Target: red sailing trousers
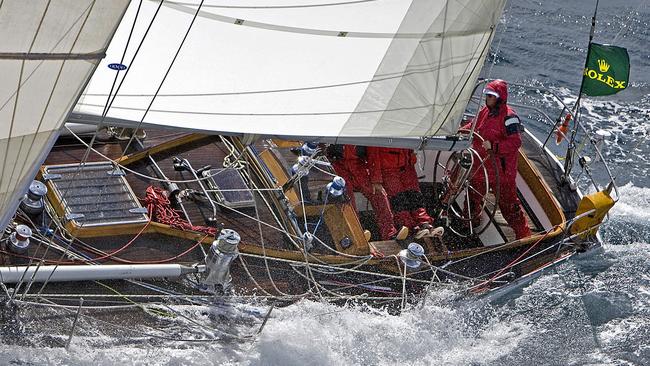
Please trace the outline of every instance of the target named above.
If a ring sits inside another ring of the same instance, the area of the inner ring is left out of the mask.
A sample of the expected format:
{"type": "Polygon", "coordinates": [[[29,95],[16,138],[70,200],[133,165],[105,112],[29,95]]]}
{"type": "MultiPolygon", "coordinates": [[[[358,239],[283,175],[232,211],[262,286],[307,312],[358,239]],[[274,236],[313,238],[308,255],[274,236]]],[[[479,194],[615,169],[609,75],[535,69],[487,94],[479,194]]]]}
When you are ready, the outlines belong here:
{"type": "Polygon", "coordinates": [[[433,221],[424,208],[424,199],[420,191],[415,165],[417,159],[413,151],[408,149],[375,147],[368,147],[368,159],[371,183],[381,183],[386,191],[394,216],[395,223],[399,226],[405,226],[411,229],[415,229],[423,224],[431,224],[433,221]]]}
{"type": "Polygon", "coordinates": [[[423,205],[423,197],[420,191],[419,183],[416,171],[413,165],[407,165],[400,168],[388,168],[382,169],[382,174],[383,186],[387,193],[393,210],[395,223],[399,226],[405,226],[411,229],[421,226],[423,224],[430,224],[434,221],[427,213],[423,205]]]}
{"type": "Polygon", "coordinates": [[[393,218],[389,203],[388,198],[384,192],[380,192],[374,193],[365,161],[358,159],[343,159],[332,162],[335,172],[346,181],[346,194],[350,199],[353,206],[356,210],[356,204],[353,191],[361,192],[368,200],[371,204],[379,227],[380,235],[382,240],[388,240],[395,236],[397,231],[393,223],[393,218]]]}
{"type": "MultiPolygon", "coordinates": [[[[500,80],[493,80],[485,86],[489,93],[497,93],[497,103],[490,107],[486,105],[479,112],[476,119],[475,132],[480,135],[482,139],[474,138],[473,147],[483,158],[488,157],[488,152],[484,148],[482,138],[490,143],[491,154],[495,157],[486,159],[486,166],[489,184],[494,192],[499,192],[499,208],[504,218],[515,232],[517,240],[531,235],[517,192],[516,183],[518,151],[521,145],[521,138],[520,134],[523,129],[519,118],[514,110],[507,105],[508,93],[506,81],[500,80]],[[499,184],[497,188],[495,174],[498,170],[499,184]]],[[[482,171],[477,171],[470,180],[476,191],[470,190],[470,209],[475,213],[482,205],[482,200],[486,190],[485,175],[482,171]]],[[[463,127],[468,128],[470,123],[463,127]]]]}
{"type": "MultiPolygon", "coordinates": [[[[499,184],[498,188],[499,198],[498,204],[501,212],[508,225],[514,230],[517,239],[524,238],[530,236],[531,232],[524,215],[524,213],[517,195],[516,181],[517,165],[516,154],[513,158],[507,158],[498,156],[493,159],[487,159],[485,165],[487,169],[489,185],[495,193],[497,192],[495,172],[495,162],[499,173],[499,184]]],[[[486,193],[485,175],[480,171],[475,173],[470,181],[475,190],[469,190],[470,207],[472,214],[481,208],[483,197],[486,193]]]]}

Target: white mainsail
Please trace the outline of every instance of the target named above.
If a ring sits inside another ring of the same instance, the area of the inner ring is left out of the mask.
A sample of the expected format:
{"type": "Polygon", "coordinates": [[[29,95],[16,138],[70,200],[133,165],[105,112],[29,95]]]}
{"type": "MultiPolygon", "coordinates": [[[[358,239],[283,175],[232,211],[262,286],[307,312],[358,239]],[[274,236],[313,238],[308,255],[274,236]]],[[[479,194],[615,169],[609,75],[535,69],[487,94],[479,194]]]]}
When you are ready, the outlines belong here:
{"type": "Polygon", "coordinates": [[[421,136],[444,136],[454,134],[470,97],[492,40],[506,0],[411,0],[326,1],[322,0],[296,0],[292,3],[265,0],[229,2],[221,0],[204,2],[173,65],[169,68],[198,7],[199,0],[164,1],[158,12],[160,1],[144,1],[136,18],[138,3],[134,2],[125,17],[108,52],[75,109],[71,122],[103,123],[134,127],[162,127],[211,133],[248,134],[302,138],[317,138],[322,141],[354,141],[367,144],[386,144],[386,140],[410,139],[418,143],[421,136]],[[107,64],[121,62],[123,53],[128,70],[115,79],[115,71],[108,68],[107,64]],[[118,90],[106,115],[102,117],[110,90],[118,90]]]}
{"type": "Polygon", "coordinates": [[[59,131],[99,61],[104,55],[110,40],[128,6],[128,0],[5,0],[0,2],[0,101],[0,229],[4,228],[16,209],[23,195],[58,135],[59,131]]]}

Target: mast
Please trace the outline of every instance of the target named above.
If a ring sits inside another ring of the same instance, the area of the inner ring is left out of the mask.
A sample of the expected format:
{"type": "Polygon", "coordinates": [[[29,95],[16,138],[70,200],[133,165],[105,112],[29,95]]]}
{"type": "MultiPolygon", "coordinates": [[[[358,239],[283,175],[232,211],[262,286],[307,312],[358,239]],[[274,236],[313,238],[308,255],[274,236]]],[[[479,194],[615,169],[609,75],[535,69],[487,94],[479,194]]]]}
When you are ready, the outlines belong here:
{"type": "Polygon", "coordinates": [[[569,176],[573,166],[573,156],[575,149],[575,140],[577,132],[579,128],[580,120],[579,116],[581,99],[584,87],[585,76],[584,71],[587,68],[595,30],[596,19],[599,2],[599,0],[596,0],[596,5],[592,19],[586,58],[585,59],[585,63],[583,68],[583,74],[577,100],[576,101],[573,111],[574,121],[574,128],[572,131],[570,140],[568,142],[568,146],[565,158],[564,173],[561,180],[565,183],[569,181],[569,176]]]}

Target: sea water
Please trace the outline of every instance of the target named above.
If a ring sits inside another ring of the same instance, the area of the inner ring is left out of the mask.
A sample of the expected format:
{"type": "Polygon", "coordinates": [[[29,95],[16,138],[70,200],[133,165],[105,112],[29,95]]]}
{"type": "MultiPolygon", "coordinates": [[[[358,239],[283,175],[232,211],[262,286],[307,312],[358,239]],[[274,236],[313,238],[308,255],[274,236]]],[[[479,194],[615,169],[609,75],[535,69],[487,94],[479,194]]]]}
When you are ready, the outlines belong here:
{"type": "MultiPolygon", "coordinates": [[[[621,199],[612,210],[609,220],[603,227],[604,252],[563,264],[526,287],[494,303],[462,299],[451,289],[430,294],[424,306],[410,309],[398,316],[360,306],[340,307],[306,300],[275,311],[261,334],[252,340],[212,342],[155,342],[144,338],[127,342],[105,335],[98,328],[96,337],[75,337],[69,350],[44,347],[35,349],[9,345],[0,346],[0,364],[158,365],[213,364],[276,365],[511,365],[534,364],[569,365],[650,365],[650,177],[650,130],[650,4],[646,1],[600,1],[595,42],[611,43],[628,48],[631,59],[630,88],[615,96],[583,99],[585,123],[591,131],[609,131],[605,144],[606,157],[620,186],[621,199]]],[[[595,1],[519,1],[510,1],[501,20],[483,76],[550,88],[568,102],[575,101],[585,57],[590,23],[595,1]]],[[[203,314],[187,309],[177,309],[200,321],[203,314]]],[[[551,108],[549,101],[541,100],[537,106],[551,108]]],[[[170,335],[183,335],[182,330],[170,330],[170,335]]]]}

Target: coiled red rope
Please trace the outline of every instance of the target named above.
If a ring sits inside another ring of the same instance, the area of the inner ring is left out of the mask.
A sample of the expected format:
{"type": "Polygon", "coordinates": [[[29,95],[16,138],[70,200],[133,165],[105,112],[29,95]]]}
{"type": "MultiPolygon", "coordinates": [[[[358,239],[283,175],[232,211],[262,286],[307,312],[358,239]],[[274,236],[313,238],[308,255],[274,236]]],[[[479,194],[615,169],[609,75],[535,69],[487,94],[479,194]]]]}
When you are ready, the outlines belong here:
{"type": "Polygon", "coordinates": [[[153,186],[149,186],[146,190],[144,201],[148,209],[148,211],[152,221],[168,225],[174,228],[186,231],[200,232],[209,235],[215,235],[216,231],[216,228],[197,225],[192,225],[181,217],[171,206],[171,204],[164,190],[158,187],[153,186]]]}

